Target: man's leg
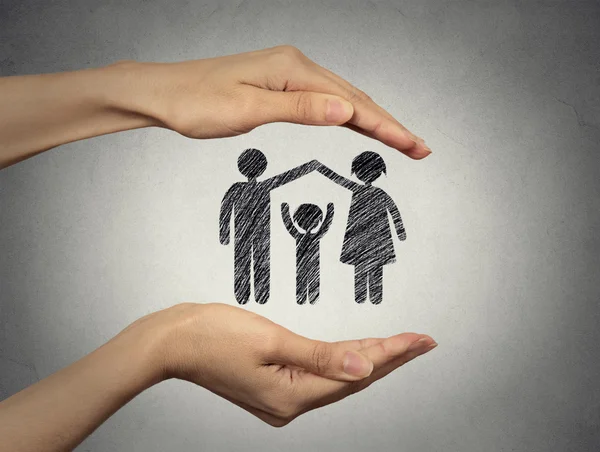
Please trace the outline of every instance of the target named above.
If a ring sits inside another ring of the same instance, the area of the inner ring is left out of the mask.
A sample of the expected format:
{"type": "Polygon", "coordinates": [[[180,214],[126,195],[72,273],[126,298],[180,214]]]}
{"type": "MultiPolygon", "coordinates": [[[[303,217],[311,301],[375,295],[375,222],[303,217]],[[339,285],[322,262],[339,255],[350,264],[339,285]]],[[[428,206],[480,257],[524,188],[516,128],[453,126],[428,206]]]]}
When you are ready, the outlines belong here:
{"type": "Polygon", "coordinates": [[[369,291],[370,299],[373,304],[380,304],[382,301],[383,293],[382,284],[383,266],[378,266],[371,269],[369,273],[369,291]]]}
{"type": "Polygon", "coordinates": [[[245,304],[248,302],[250,294],[250,266],[252,250],[250,241],[245,239],[236,237],[234,247],[234,289],[235,297],[239,304],[245,304]]]}
{"type": "Polygon", "coordinates": [[[256,237],[253,243],[253,258],[254,280],[254,291],[256,301],[260,304],[264,304],[268,301],[270,294],[270,238],[268,235],[265,237],[256,237]]]}

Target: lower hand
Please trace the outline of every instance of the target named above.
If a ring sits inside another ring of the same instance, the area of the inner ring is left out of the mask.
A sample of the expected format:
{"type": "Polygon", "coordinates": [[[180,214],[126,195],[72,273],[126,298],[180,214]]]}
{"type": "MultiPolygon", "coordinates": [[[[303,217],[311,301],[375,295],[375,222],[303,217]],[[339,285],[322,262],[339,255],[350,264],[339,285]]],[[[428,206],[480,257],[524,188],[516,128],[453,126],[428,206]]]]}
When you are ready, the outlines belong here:
{"type": "Polygon", "coordinates": [[[337,401],[363,389],[414,358],[427,352],[437,345],[429,336],[412,333],[406,333],[384,339],[374,338],[333,343],[311,340],[293,333],[261,316],[239,308],[222,304],[198,304],[186,303],[152,314],[138,321],[128,328],[132,331],[139,330],[161,331],[160,338],[151,353],[160,379],[179,378],[200,385],[246,410],[272,426],[283,426],[305,412],[337,401]]]}

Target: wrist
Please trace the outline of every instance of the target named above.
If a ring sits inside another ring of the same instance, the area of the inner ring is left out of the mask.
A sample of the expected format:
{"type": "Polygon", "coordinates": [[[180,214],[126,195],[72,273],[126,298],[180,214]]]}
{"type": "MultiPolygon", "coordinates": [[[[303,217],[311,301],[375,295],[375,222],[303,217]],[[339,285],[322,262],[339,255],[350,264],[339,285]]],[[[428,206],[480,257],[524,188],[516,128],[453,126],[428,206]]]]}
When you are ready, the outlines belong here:
{"type": "Polygon", "coordinates": [[[144,121],[144,126],[164,126],[158,118],[159,107],[158,83],[153,74],[155,67],[164,65],[157,63],[148,63],[127,60],[114,63],[98,69],[104,84],[102,103],[108,108],[134,115],[144,121]]]}
{"type": "Polygon", "coordinates": [[[134,322],[120,334],[130,336],[129,342],[133,344],[133,348],[140,357],[140,367],[143,380],[149,386],[171,378],[186,379],[189,368],[198,366],[197,354],[201,344],[198,338],[191,339],[189,332],[192,331],[201,337],[202,331],[199,320],[205,316],[205,310],[209,305],[194,303],[181,303],[171,307],[148,315],[134,322]]]}
{"type": "Polygon", "coordinates": [[[140,392],[168,378],[165,366],[166,337],[169,335],[166,326],[155,320],[159,313],[153,313],[135,321],[108,343],[114,343],[115,349],[119,351],[122,360],[128,363],[129,375],[137,388],[136,392],[140,392]]]}

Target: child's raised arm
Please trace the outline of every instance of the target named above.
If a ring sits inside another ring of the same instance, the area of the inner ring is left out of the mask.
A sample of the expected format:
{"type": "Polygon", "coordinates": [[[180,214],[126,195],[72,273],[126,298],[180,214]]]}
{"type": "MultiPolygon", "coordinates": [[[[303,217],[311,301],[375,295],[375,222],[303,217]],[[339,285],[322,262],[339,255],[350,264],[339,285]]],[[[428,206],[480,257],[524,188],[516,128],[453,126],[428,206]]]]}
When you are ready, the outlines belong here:
{"type": "Polygon", "coordinates": [[[294,224],[290,215],[289,207],[289,203],[282,203],[281,208],[281,212],[283,221],[286,228],[292,237],[298,239],[299,233],[294,224]]]}
{"type": "Polygon", "coordinates": [[[323,237],[328,231],[331,225],[334,213],[334,204],[332,203],[328,203],[327,210],[323,223],[317,234],[318,234],[319,239],[323,237]]]}

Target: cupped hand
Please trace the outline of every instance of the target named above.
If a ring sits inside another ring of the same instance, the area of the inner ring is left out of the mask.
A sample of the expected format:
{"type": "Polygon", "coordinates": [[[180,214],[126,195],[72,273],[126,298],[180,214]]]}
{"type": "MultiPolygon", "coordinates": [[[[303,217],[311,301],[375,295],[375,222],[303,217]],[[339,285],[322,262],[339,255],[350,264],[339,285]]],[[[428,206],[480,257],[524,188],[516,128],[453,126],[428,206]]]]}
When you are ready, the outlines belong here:
{"type": "Polygon", "coordinates": [[[154,332],[162,331],[154,359],[163,379],[176,378],[193,382],[228,400],[273,426],[283,426],[305,412],[340,400],[365,388],[404,364],[438,345],[429,336],[412,333],[405,333],[386,338],[372,338],[331,343],[313,340],[297,335],[263,317],[240,308],[222,304],[202,304],[184,303],[148,316],[133,324],[154,332]]]}
{"type": "Polygon", "coordinates": [[[272,48],[228,56],[174,63],[147,63],[121,62],[112,66],[129,74],[129,82],[115,100],[124,108],[155,119],[158,124],[193,138],[211,138],[232,136],[246,133],[263,124],[277,122],[286,122],[311,125],[340,125],[380,141],[415,159],[423,158],[432,153],[422,139],[413,134],[365,93],[334,73],[317,64],[293,46],[280,46],[272,48]]]}

